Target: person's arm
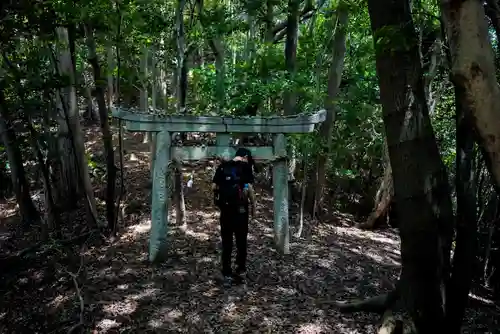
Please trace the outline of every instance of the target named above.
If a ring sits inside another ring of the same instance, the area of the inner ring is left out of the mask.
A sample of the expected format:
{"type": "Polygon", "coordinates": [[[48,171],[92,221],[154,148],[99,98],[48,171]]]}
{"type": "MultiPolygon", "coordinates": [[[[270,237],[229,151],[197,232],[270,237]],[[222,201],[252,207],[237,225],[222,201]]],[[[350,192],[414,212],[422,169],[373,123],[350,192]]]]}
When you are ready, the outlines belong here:
{"type": "Polygon", "coordinates": [[[219,197],[218,192],[219,186],[221,183],[222,173],[222,169],[220,164],[216,169],[212,182],[212,189],[214,197],[214,203],[217,207],[218,205],[219,197]]]}
{"type": "Polygon", "coordinates": [[[249,201],[251,208],[252,215],[255,219],[256,213],[256,198],[254,189],[253,184],[249,183],[248,186],[248,195],[249,201]]]}
{"type": "Polygon", "coordinates": [[[220,164],[216,169],[212,182],[212,190],[216,191],[215,190],[219,187],[217,186],[221,183],[222,173],[222,169],[220,164]]]}
{"type": "Polygon", "coordinates": [[[254,181],[254,177],[251,166],[247,166],[249,167],[245,173],[246,177],[245,183],[247,184],[248,188],[248,196],[251,207],[252,216],[255,217],[256,213],[256,200],[255,191],[253,185],[254,181]]]}

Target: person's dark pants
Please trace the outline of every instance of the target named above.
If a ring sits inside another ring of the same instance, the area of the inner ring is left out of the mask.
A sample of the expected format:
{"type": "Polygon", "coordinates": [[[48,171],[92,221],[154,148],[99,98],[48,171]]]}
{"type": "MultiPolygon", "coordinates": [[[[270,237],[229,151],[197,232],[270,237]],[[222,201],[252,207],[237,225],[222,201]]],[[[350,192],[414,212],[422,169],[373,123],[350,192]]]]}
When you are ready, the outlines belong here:
{"type": "Polygon", "coordinates": [[[248,210],[243,213],[238,212],[237,209],[231,208],[222,208],[220,218],[222,245],[222,274],[225,276],[231,276],[232,274],[231,260],[232,256],[233,240],[233,234],[236,241],[237,256],[236,259],[236,273],[238,274],[246,271],[247,246],[248,228],[249,221],[248,210]]]}

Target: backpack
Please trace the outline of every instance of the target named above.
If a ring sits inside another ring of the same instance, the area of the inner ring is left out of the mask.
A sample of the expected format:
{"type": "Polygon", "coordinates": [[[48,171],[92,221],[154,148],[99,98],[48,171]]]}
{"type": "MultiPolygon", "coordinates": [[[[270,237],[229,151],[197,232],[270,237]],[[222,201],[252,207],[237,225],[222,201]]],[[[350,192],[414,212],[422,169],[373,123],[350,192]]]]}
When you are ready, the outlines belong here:
{"type": "Polygon", "coordinates": [[[225,162],[221,167],[223,178],[222,176],[222,181],[218,188],[218,197],[216,200],[218,206],[221,207],[221,206],[242,207],[247,204],[247,197],[244,191],[244,185],[241,181],[241,172],[242,174],[241,166],[238,166],[237,164],[225,162]]]}

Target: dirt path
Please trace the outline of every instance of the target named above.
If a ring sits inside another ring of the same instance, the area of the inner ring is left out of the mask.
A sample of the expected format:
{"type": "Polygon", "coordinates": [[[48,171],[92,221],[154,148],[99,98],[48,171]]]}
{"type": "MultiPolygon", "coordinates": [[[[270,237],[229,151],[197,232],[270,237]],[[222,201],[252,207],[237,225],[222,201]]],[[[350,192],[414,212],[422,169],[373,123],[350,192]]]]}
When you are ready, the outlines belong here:
{"type": "MultiPolygon", "coordinates": [[[[140,143],[140,138],[127,136],[126,171],[127,202],[135,201],[137,206],[121,225],[121,235],[113,244],[87,249],[83,255],[84,278],[78,281],[84,308],[83,316],[86,332],[92,328],[94,333],[361,333],[375,333],[377,318],[363,314],[341,314],[332,307],[331,300],[370,296],[389,288],[379,285],[386,280],[395,281],[399,268],[399,249],[397,234],[393,231],[366,232],[351,227],[347,217],[337,213],[338,226],[306,224],[302,239],[292,238],[292,255],[286,256],[277,255],[272,246],[272,200],[266,192],[259,190],[258,219],[252,223],[249,240],[249,281],[246,288],[239,287],[223,290],[219,282],[219,238],[218,215],[209,196],[210,173],[202,170],[195,171],[195,182],[186,195],[188,213],[186,226],[176,226],[173,222],[169,231],[169,259],[160,266],[152,267],[147,262],[147,248],[150,223],[150,190],[148,186],[149,173],[147,146],[140,143]]],[[[71,276],[63,271],[54,272],[50,267],[32,268],[19,273],[16,284],[4,291],[0,306],[0,333],[66,333],[79,319],[81,305],[71,276]]],[[[491,328],[493,316],[487,313],[479,320],[471,310],[468,315],[470,325],[468,333],[487,332],[484,328],[491,328]]],[[[99,141],[90,141],[90,150],[98,151],[99,141]]]]}

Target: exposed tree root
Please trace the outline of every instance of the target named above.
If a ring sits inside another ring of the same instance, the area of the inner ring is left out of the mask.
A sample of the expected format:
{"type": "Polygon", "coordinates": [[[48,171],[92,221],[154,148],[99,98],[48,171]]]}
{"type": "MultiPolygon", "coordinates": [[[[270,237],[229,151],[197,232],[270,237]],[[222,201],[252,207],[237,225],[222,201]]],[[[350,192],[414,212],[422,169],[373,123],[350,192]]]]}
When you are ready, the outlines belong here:
{"type": "Polygon", "coordinates": [[[340,312],[346,313],[355,312],[368,312],[382,314],[392,307],[396,302],[399,298],[399,292],[397,287],[391,291],[387,293],[366,299],[362,300],[355,300],[350,302],[340,301],[333,303],[338,308],[340,312]]]}

